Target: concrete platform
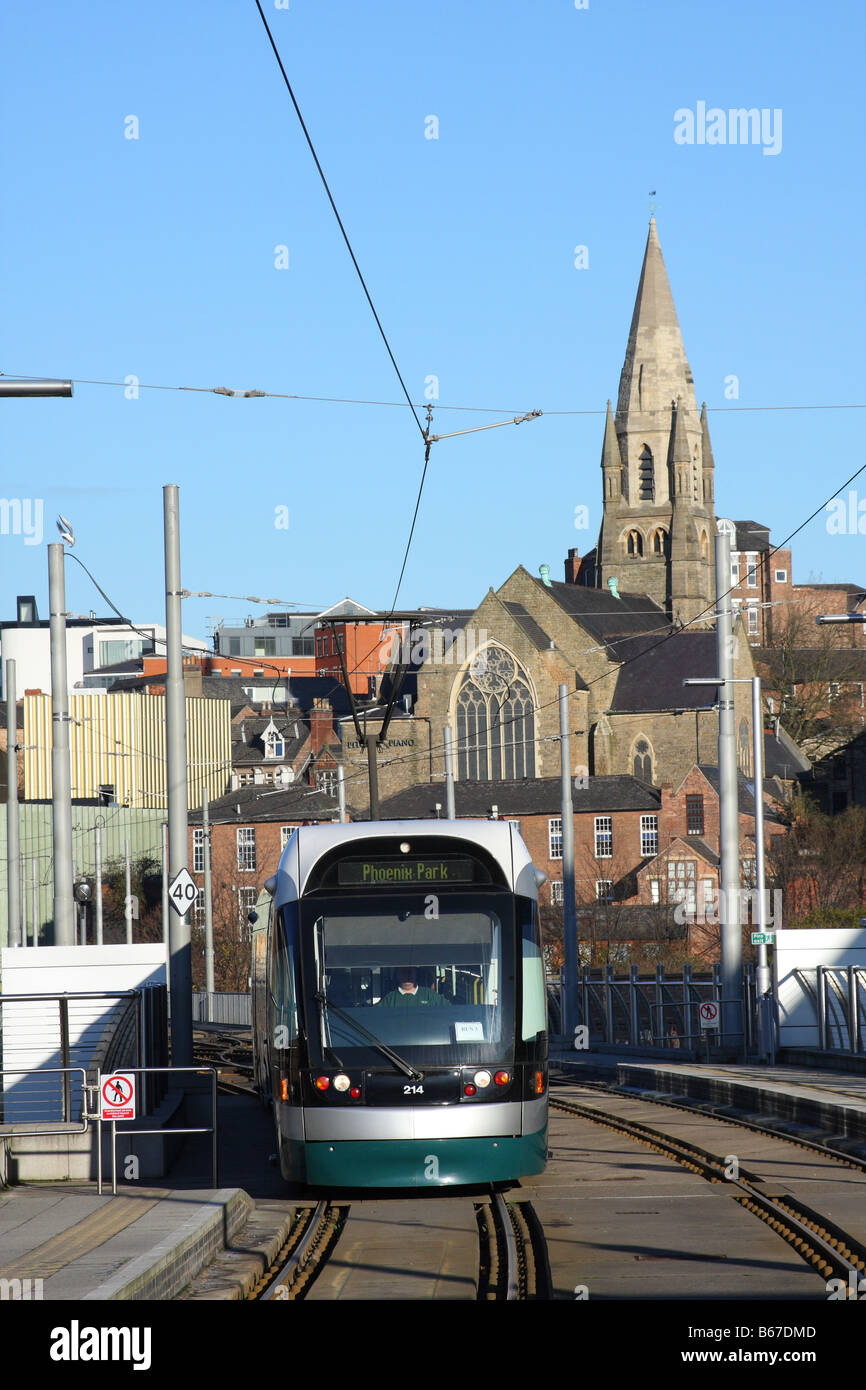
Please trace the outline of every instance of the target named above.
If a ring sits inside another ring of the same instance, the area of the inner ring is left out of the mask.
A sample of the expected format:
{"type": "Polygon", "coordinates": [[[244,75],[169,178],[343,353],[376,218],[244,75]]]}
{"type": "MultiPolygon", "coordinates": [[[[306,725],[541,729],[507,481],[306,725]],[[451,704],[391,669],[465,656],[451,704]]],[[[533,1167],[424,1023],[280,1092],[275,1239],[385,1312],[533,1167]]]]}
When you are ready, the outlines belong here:
{"type": "Polygon", "coordinates": [[[796,1136],[821,1138],[837,1148],[866,1156],[866,1075],[805,1067],[726,1064],[636,1058],[624,1060],[621,1053],[563,1051],[553,1054],[550,1061],[578,1080],[580,1076],[610,1080],[621,1086],[699,1101],[718,1112],[727,1107],[796,1136]]]}
{"type": "Polygon", "coordinates": [[[2,1285],[7,1297],[24,1296],[54,1300],[162,1300],[174,1298],[247,1220],[254,1204],[244,1191],[236,1189],[195,1191],[146,1188],[99,1196],[94,1186],[61,1184],[16,1188],[0,1193],[0,1280],[31,1280],[30,1285],[2,1285]]]}

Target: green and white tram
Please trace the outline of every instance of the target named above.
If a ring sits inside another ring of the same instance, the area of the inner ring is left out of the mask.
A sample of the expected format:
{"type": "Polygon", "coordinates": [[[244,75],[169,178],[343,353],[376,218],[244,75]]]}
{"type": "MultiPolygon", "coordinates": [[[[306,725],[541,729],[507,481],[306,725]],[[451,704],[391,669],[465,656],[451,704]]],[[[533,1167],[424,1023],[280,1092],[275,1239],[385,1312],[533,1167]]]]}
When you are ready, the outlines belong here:
{"type": "Polygon", "coordinates": [[[516,825],[498,821],[395,821],[301,827],[294,832],[267,887],[273,898],[267,920],[256,923],[253,936],[253,1024],[257,1085],[264,1099],[273,1105],[281,1170],[286,1179],[324,1187],[421,1187],[502,1182],[541,1172],[546,1162],[548,1109],[546,993],[537,915],[537,888],[544,876],[536,871],[516,825]]]}

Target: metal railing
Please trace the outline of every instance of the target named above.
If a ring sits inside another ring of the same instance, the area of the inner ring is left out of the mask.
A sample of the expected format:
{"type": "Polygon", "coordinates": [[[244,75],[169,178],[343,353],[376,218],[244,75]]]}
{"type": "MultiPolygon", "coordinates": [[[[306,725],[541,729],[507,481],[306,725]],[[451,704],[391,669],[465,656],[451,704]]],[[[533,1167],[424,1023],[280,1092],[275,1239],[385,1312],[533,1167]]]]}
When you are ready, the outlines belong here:
{"type": "Polygon", "coordinates": [[[236,992],[208,993],[204,991],[194,991],[192,996],[193,1004],[193,1021],[250,1027],[251,1021],[251,996],[249,992],[236,992]]]}
{"type": "Polygon", "coordinates": [[[87,1127],[87,1118],[83,1103],[87,1087],[86,1073],[84,1067],[26,1068],[0,1068],[0,1093],[4,1092],[7,1075],[29,1076],[33,1079],[28,1098],[28,1108],[33,1118],[28,1121],[0,1121],[0,1136],[21,1135],[43,1135],[61,1133],[83,1133],[87,1127]],[[43,1106],[49,1115],[54,1115],[59,1107],[61,1111],[61,1119],[40,1118],[40,1110],[43,1106]],[[73,1075],[81,1078],[73,1100],[73,1075]],[[49,1077],[60,1077],[53,1085],[49,1077]]]}
{"type": "Polygon", "coordinates": [[[211,1134],[211,1165],[212,1187],[218,1188],[218,1130],[217,1069],[209,1066],[167,1067],[146,1067],[124,1068],[124,1075],[146,1075],[156,1073],[172,1075],[210,1075],[211,1106],[212,1122],[210,1126],[188,1127],[168,1127],[145,1129],[137,1127],[135,1121],[102,1120],[101,1116],[100,1097],[103,1079],[100,1074],[96,1083],[87,1087],[90,1093],[96,1092],[97,1109],[92,1112],[88,1112],[86,1118],[97,1125],[97,1191],[100,1196],[103,1190],[102,1135],[103,1124],[110,1124],[111,1151],[112,1195],[117,1194],[117,1134],[135,1138],[146,1135],[170,1136],[175,1135],[211,1134]],[[129,1128],[118,1130],[118,1123],[128,1124],[129,1128]]]}
{"type": "Polygon", "coordinates": [[[841,1051],[862,1054],[866,1049],[866,968],[852,965],[833,967],[819,965],[810,970],[796,969],[792,974],[812,1006],[817,1027],[817,1047],[822,1051],[841,1051]]]}

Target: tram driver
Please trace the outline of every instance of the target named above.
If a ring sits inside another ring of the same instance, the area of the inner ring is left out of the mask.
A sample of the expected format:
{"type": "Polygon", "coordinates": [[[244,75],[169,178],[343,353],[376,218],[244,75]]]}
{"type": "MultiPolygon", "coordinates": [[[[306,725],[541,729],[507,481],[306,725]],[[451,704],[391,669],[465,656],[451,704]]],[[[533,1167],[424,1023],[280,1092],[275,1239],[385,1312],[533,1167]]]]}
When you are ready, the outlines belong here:
{"type": "Polygon", "coordinates": [[[448,1005],[448,1001],[432,989],[417,983],[417,970],[411,966],[402,966],[397,968],[398,987],[383,997],[379,1002],[381,1006],[399,1007],[417,1005],[448,1005]]]}

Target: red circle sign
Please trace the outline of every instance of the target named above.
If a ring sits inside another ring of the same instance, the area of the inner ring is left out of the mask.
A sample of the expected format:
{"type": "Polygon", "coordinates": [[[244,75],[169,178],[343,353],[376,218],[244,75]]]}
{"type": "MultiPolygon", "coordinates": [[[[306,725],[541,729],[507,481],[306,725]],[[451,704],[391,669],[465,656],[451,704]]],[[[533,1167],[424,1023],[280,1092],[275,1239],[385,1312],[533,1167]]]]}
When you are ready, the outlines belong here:
{"type": "Polygon", "coordinates": [[[718,1013],[718,1004],[707,1002],[700,1006],[701,1017],[708,1020],[716,1018],[718,1013]]]}
{"type": "Polygon", "coordinates": [[[128,1105],[132,1099],[133,1085],[126,1076],[113,1076],[106,1079],[102,1087],[103,1103],[108,1106],[119,1106],[128,1105]]]}

